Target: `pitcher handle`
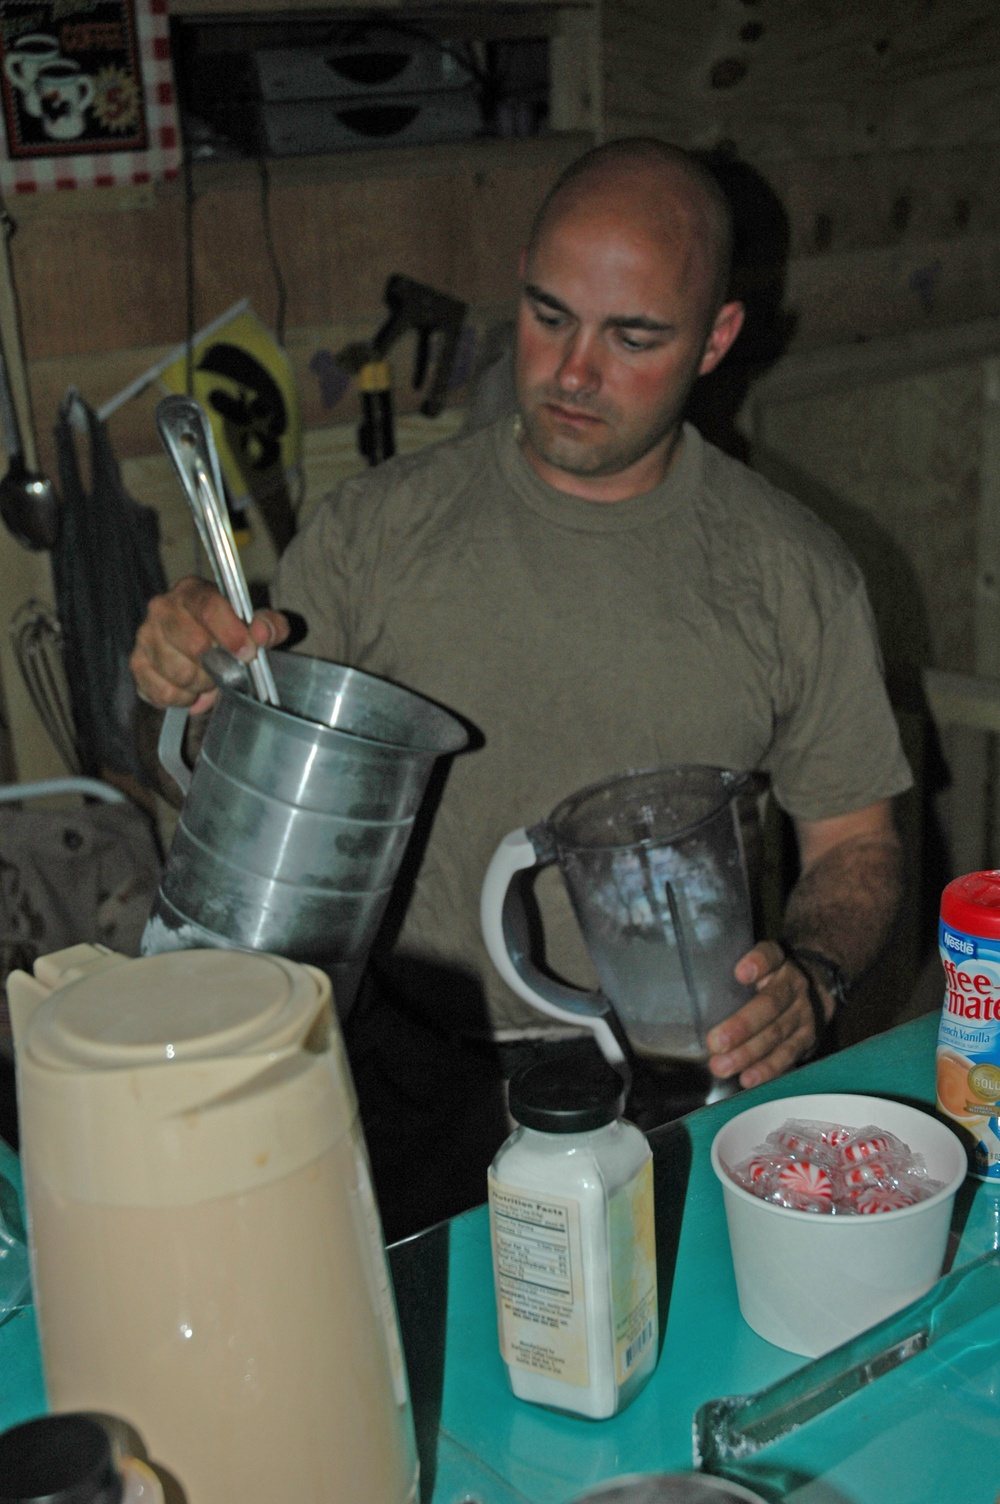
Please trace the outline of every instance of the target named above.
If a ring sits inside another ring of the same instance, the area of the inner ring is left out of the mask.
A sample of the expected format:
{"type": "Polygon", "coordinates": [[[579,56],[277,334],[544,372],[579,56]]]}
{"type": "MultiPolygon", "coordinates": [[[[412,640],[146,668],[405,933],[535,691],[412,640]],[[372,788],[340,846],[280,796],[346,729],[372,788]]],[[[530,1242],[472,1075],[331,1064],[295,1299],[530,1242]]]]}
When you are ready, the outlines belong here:
{"type": "Polygon", "coordinates": [[[611,1006],[600,992],[589,993],[548,978],[532,964],[529,956],[527,915],[514,878],[518,872],[550,864],[556,856],[544,824],[528,831],[523,827],[509,833],[501,842],[489,863],[482,887],[480,905],[481,927],[489,958],[504,982],[520,997],[544,1013],[565,1023],[589,1028],[607,1062],[619,1071],[629,1070],[625,1054],[615,1033],[611,1006]]]}
{"type": "MultiPolygon", "coordinates": [[[[183,745],[189,712],[186,707],[177,706],[166,709],[161,727],[158,749],[160,763],[186,796],[192,780],[192,772],[183,755],[183,745]]],[[[222,648],[215,646],[205,650],[201,657],[202,664],[220,689],[238,689],[249,695],[253,694],[252,682],[248,667],[222,648]]]]}
{"type": "Polygon", "coordinates": [[[191,784],[192,774],[183,756],[183,742],[189,714],[185,707],[173,706],[166,709],[162,722],[158,746],[159,760],[166,772],[175,780],[183,794],[187,794],[191,784]]]}

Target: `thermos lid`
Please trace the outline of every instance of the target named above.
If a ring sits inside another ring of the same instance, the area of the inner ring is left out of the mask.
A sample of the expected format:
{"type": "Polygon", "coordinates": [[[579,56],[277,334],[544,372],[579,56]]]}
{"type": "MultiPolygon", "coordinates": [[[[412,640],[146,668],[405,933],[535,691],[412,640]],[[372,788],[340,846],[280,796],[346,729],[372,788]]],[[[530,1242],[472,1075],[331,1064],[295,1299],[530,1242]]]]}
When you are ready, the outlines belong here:
{"type": "Polygon", "coordinates": [[[109,1435],[97,1421],[84,1414],[66,1413],[40,1417],[21,1424],[0,1435],[0,1504],[118,1504],[123,1495],[123,1480],[114,1463],[109,1435]]]}
{"type": "Polygon", "coordinates": [[[337,1024],[332,1012],[330,979],[317,968],[266,953],[219,949],[176,951],[130,960],[96,947],[78,946],[36,961],[33,979],[15,972],[9,981],[19,1085],[22,1157],[33,1183],[74,1201],[117,1206],[178,1206],[239,1193],[285,1176],[314,1161],[351,1129],[358,1110],[337,1024]]]}
{"type": "Polygon", "coordinates": [[[623,1078],[600,1057],[568,1055],[535,1062],[523,1068],[512,1077],[509,1089],[509,1110],[515,1120],[525,1127],[551,1133],[578,1133],[600,1128],[615,1120],[624,1108],[626,1088],[623,1078]]]}
{"type": "Polygon", "coordinates": [[[298,1039],[316,1014],[319,998],[315,973],[310,969],[269,954],[218,949],[169,952],[107,966],[75,978],[69,976],[31,1021],[30,1050],[35,1061],[50,1066],[93,1070],[130,1069],[169,1063],[175,1071],[185,1063],[259,1053],[281,1048],[298,1039]]]}
{"type": "Polygon", "coordinates": [[[961,932],[992,938],[1000,938],[1000,870],[987,870],[966,874],[951,881],[943,891],[941,903],[941,918],[945,924],[961,932]]]}

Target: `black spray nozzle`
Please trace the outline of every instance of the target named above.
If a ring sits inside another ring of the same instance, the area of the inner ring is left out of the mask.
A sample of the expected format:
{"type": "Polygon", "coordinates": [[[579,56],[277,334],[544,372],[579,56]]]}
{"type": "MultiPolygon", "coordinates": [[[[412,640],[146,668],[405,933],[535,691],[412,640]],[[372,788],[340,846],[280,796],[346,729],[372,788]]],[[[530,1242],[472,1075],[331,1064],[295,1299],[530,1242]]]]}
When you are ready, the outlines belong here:
{"type": "Polygon", "coordinates": [[[441,334],[440,348],[428,390],[420,409],[425,416],[435,417],[443,407],[467,308],[466,304],[402,274],[392,274],[387,281],[384,297],[391,313],[371,341],[371,358],[377,360],[385,356],[392,344],[409,329],[417,333],[417,347],[413,386],[419,390],[427,375],[432,335],[441,334]]]}

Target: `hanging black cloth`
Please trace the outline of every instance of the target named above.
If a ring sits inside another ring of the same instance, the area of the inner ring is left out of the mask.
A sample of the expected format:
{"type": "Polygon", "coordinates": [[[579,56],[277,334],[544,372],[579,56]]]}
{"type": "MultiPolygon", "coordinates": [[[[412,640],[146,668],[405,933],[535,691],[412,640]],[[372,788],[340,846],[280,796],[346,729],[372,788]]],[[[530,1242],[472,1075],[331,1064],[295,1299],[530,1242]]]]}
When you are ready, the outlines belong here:
{"type": "Polygon", "coordinates": [[[63,633],[63,653],[83,772],[96,777],[110,772],[126,772],[142,778],[135,733],[136,693],[127,662],[149,599],[167,588],[159,550],[159,527],[156,511],[133,500],[125,489],[104,424],[73,389],[62,401],[54,433],[62,499],[62,523],[52,557],[57,612],[63,633]],[[89,444],[90,492],[86,490],[81,476],[73,412],[85,418],[85,432],[79,436],[89,444]]]}

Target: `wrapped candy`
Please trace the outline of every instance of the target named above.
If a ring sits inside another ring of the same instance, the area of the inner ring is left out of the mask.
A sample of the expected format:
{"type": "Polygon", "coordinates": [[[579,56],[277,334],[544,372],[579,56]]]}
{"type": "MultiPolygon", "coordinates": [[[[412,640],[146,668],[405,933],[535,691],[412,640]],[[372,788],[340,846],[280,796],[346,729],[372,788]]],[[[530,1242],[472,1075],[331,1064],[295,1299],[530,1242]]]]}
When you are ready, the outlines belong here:
{"type": "Polygon", "coordinates": [[[832,1209],[833,1197],[833,1186],[830,1175],[823,1166],[809,1159],[791,1160],[781,1168],[778,1175],[778,1182],[784,1194],[782,1204],[798,1209],[823,1211],[832,1209]]]}
{"type": "Polygon", "coordinates": [[[928,1175],[922,1157],[896,1136],[870,1123],[857,1129],[838,1124],[789,1119],[748,1157],[728,1172],[736,1182],[756,1196],[787,1208],[836,1215],[866,1215],[910,1206],[933,1195],[942,1185],[928,1175]]]}

